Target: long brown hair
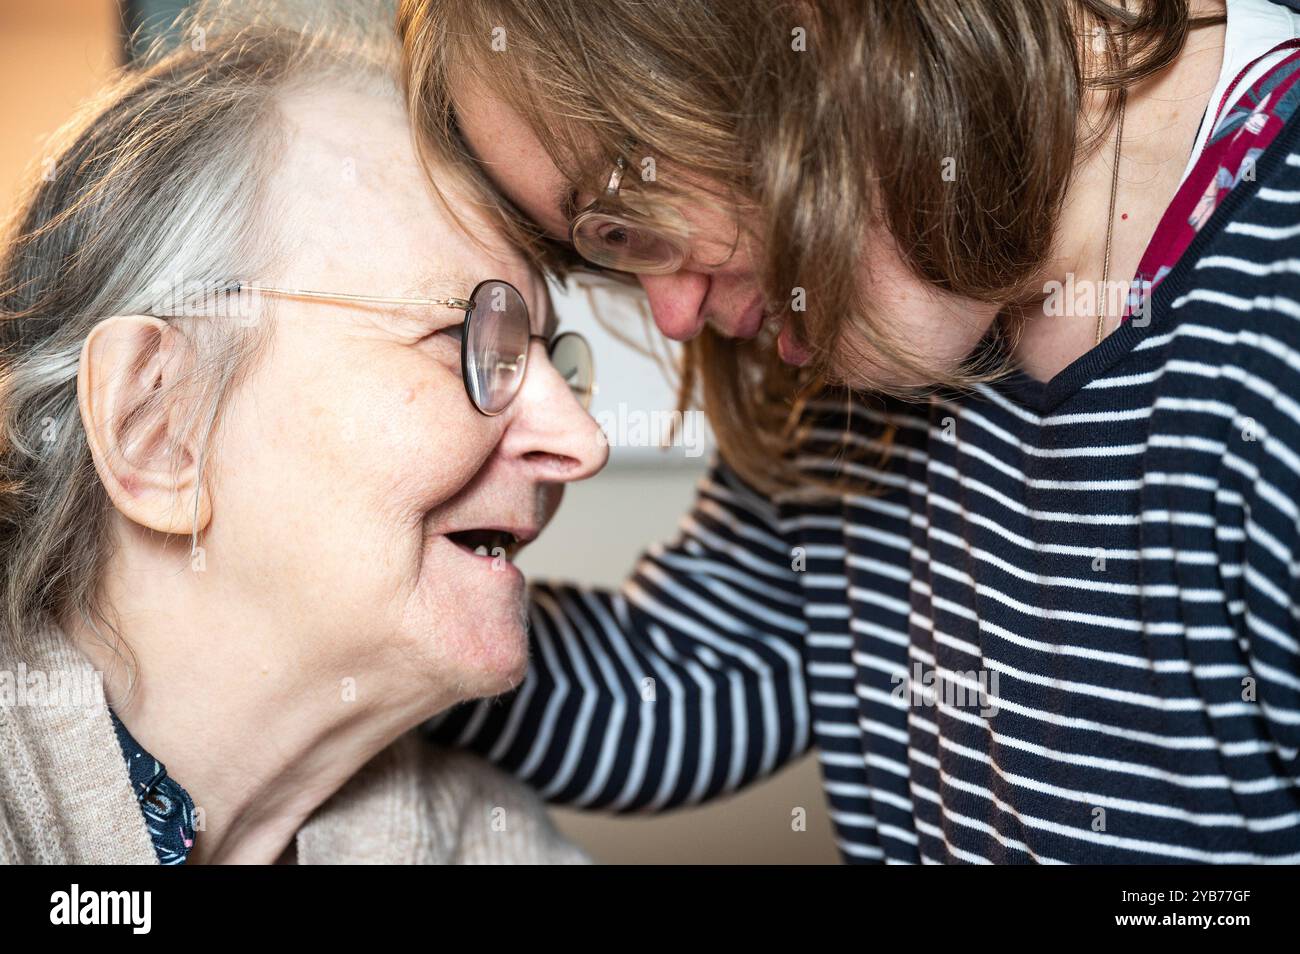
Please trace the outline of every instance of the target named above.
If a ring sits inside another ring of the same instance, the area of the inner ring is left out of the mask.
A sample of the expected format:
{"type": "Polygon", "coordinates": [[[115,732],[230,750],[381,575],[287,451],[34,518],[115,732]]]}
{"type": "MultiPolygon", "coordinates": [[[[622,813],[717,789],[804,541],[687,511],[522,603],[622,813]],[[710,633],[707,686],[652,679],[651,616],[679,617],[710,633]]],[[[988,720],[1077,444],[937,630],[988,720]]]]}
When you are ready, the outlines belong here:
{"type": "MultiPolygon", "coordinates": [[[[636,186],[666,199],[705,191],[729,210],[753,243],[768,305],[793,323],[815,358],[804,370],[783,365],[767,337],[734,341],[707,329],[685,346],[681,400],[702,399],[727,461],[753,484],[771,490],[801,482],[788,462],[803,399],[836,382],[834,366],[857,361],[846,327],[864,329],[877,355],[908,371],[926,373],[879,325],[862,284],[864,223],[883,223],[917,276],[948,293],[998,305],[1032,299],[1073,170],[1110,124],[1116,91],[1165,69],[1177,57],[1191,28],[1223,19],[1190,17],[1187,0],[954,0],[773,2],[769,0],[546,0],[403,0],[398,16],[410,108],[426,154],[443,163],[470,164],[449,93],[458,74],[472,76],[528,122],[551,159],[573,185],[590,191],[613,158],[655,157],[667,172],[636,186]],[[1091,121],[1083,120],[1084,95],[1098,89],[1105,106],[1091,121]]],[[[560,273],[574,264],[571,254],[548,241],[480,176],[483,201],[495,207],[508,234],[538,263],[560,273]]],[[[940,384],[960,386],[1001,373],[1006,348],[987,348],[940,384]]],[[[997,328],[1004,343],[1015,337],[1014,318],[997,328]]]]}

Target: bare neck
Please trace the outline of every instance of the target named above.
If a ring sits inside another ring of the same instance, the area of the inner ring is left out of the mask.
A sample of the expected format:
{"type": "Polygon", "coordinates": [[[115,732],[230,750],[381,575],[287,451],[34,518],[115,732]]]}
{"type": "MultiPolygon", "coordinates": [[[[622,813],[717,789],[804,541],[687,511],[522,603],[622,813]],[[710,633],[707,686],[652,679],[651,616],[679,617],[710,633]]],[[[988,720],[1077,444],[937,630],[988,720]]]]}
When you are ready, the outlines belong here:
{"type": "Polygon", "coordinates": [[[192,573],[176,569],[175,553],[126,547],[118,553],[105,582],[105,599],[121,622],[136,676],[130,694],[121,657],[79,620],[62,620],[63,629],[104,674],[105,693],[129,731],[193,797],[199,822],[190,863],[272,863],[284,856],[305,821],[362,766],[402,734],[458,700],[446,688],[421,685],[381,664],[373,672],[355,661],[345,674],[326,659],[296,659],[293,648],[328,642],[318,623],[296,633],[293,623],[252,607],[224,584],[219,571],[210,567],[200,583],[192,573]],[[368,690],[348,697],[345,676],[368,690]]]}
{"type": "MultiPolygon", "coordinates": [[[[1193,31],[1177,60],[1168,68],[1128,90],[1114,215],[1108,283],[1127,282],[1133,279],[1149,241],[1178,188],[1201,121],[1222,66],[1225,27],[1221,24],[1193,31]]],[[[1037,380],[1048,380],[1095,346],[1099,304],[1116,298],[1102,287],[1108,214],[1110,210],[1115,131],[1079,164],[1067,193],[1051,260],[1043,272],[1043,285],[1056,281],[1077,291],[1045,307],[1034,306],[1025,313],[1024,327],[1014,354],[1020,366],[1037,380]]],[[[1202,15],[1222,12],[1222,3],[1195,3],[1193,12],[1202,15]]],[[[1104,326],[1106,334],[1113,331],[1119,321],[1114,307],[1107,309],[1104,326]]],[[[1089,115],[1097,114],[1097,99],[1088,104],[1089,115]]]]}

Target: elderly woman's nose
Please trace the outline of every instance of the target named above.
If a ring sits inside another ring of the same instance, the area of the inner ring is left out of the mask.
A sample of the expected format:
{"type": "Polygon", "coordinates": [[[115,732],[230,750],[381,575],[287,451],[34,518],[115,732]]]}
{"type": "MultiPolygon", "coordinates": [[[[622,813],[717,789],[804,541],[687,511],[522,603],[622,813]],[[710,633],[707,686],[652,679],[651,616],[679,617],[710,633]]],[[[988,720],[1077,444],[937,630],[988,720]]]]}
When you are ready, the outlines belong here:
{"type": "Polygon", "coordinates": [[[529,364],[521,389],[511,407],[511,418],[503,439],[503,450],[524,460],[541,471],[541,479],[571,481],[585,479],[600,471],[608,460],[608,442],[599,425],[581,405],[569,385],[551,363],[545,345],[534,340],[530,346],[529,364]]]}

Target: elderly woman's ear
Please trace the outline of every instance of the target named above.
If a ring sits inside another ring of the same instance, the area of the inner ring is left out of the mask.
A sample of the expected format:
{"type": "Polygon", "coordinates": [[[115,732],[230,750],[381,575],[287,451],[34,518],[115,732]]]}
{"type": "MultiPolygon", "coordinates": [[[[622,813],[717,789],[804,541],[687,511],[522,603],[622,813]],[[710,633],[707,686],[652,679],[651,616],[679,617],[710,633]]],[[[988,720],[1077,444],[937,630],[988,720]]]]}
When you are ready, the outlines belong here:
{"type": "Polygon", "coordinates": [[[170,534],[187,534],[205,529],[211,514],[211,500],[201,478],[200,439],[180,387],[193,370],[193,354],[182,331],[158,318],[144,315],[113,316],[100,322],[87,337],[81,355],[77,386],[80,415],[96,471],[118,513],[140,526],[170,534]]]}

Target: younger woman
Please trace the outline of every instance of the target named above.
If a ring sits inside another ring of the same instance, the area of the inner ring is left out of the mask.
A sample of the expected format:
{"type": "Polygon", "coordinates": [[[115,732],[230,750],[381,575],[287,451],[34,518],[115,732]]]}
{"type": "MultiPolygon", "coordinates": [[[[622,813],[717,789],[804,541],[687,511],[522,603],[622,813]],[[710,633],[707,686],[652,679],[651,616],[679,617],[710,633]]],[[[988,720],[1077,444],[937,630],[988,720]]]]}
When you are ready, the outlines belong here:
{"type": "Polygon", "coordinates": [[[465,707],[436,732],[486,753],[559,801],[624,810],[665,808],[732,791],[816,744],[840,844],[848,861],[1300,862],[1300,271],[1292,248],[1300,233],[1300,17],[1270,0],[978,0],[607,3],[407,0],[400,16],[412,108],[430,154],[475,162],[517,240],[543,261],[588,263],[637,275],[664,334],[687,342],[687,389],[698,383],[721,442],[721,458],[674,545],[652,549],[619,594],[539,586],[533,593],[538,652],[530,678],[506,707],[465,707]]]}

